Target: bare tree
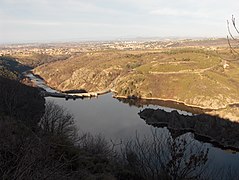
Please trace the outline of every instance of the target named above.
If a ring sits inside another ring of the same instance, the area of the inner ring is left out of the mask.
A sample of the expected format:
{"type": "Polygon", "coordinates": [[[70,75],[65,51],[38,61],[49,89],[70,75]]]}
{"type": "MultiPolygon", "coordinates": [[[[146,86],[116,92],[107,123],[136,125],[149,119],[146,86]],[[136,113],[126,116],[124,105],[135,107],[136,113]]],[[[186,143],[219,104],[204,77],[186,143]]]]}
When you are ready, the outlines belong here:
{"type": "Polygon", "coordinates": [[[70,163],[71,164],[70,159],[65,159],[64,153],[59,153],[60,151],[49,143],[41,141],[31,130],[23,124],[9,117],[4,117],[6,118],[1,118],[0,129],[1,132],[0,137],[0,175],[1,179],[14,179],[18,180],[27,179],[65,179],[71,175],[71,171],[66,170],[70,163]]]}
{"type": "Polygon", "coordinates": [[[239,30],[237,26],[236,18],[232,15],[231,21],[227,20],[227,26],[229,35],[227,37],[228,42],[230,49],[230,51],[233,57],[230,59],[231,61],[236,60],[236,61],[239,60],[239,54],[238,50],[239,46],[239,41],[238,37],[239,33],[239,30]]]}
{"type": "Polygon", "coordinates": [[[138,178],[145,179],[197,179],[202,179],[206,169],[208,160],[208,149],[191,141],[189,141],[184,138],[179,138],[175,139],[168,137],[163,136],[159,136],[154,130],[151,135],[153,136],[140,139],[137,135],[135,140],[128,142],[123,149],[123,154],[124,160],[129,169],[134,172],[134,176],[138,176],[138,178]]]}
{"type": "Polygon", "coordinates": [[[40,128],[42,129],[45,134],[49,134],[59,136],[65,137],[74,141],[76,137],[77,132],[75,127],[74,120],[73,116],[69,113],[68,114],[67,110],[62,107],[58,106],[60,105],[55,104],[51,101],[47,101],[45,106],[46,106],[44,115],[43,115],[39,124],[40,128]]]}

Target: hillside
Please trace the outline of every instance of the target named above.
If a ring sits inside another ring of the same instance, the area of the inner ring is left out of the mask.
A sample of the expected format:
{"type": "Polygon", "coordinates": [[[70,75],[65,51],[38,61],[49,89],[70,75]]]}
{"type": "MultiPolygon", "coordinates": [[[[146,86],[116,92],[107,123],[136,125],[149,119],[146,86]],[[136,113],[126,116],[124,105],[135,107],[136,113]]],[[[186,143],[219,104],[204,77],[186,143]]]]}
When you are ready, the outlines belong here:
{"type": "Polygon", "coordinates": [[[68,58],[70,56],[64,55],[52,55],[37,53],[31,53],[29,54],[25,55],[17,54],[12,56],[17,59],[18,59],[18,61],[27,66],[34,67],[36,67],[43,64],[60,60],[64,60],[68,58]]]}
{"type": "Polygon", "coordinates": [[[197,48],[184,48],[182,49],[172,49],[161,51],[103,51],[99,52],[83,53],[79,56],[75,56],[63,61],[59,61],[43,65],[34,69],[34,73],[40,75],[50,86],[59,90],[84,89],[87,91],[96,91],[110,88],[114,91],[118,97],[123,97],[134,96],[149,99],[154,99],[171,100],[183,103],[190,106],[200,107],[206,109],[218,109],[227,107],[230,104],[239,103],[239,64],[235,62],[228,62],[220,58],[214,51],[204,50],[197,48]]]}
{"type": "Polygon", "coordinates": [[[2,70],[0,71],[3,75],[5,73],[2,73],[4,71],[8,71],[8,73],[6,73],[5,74],[5,75],[10,74],[8,75],[12,74],[19,75],[25,71],[32,69],[29,66],[25,65],[22,64],[16,61],[15,58],[14,58],[10,56],[0,56],[0,67],[2,70]]]}
{"type": "Polygon", "coordinates": [[[21,120],[30,123],[35,121],[39,121],[42,114],[43,114],[45,106],[45,102],[44,98],[39,95],[39,91],[35,88],[27,86],[21,83],[21,79],[20,77],[22,72],[29,70],[29,67],[21,64],[16,61],[10,57],[0,57],[0,111],[0,115],[6,115],[16,117],[21,120]],[[26,115],[26,111],[28,112],[26,115]]]}

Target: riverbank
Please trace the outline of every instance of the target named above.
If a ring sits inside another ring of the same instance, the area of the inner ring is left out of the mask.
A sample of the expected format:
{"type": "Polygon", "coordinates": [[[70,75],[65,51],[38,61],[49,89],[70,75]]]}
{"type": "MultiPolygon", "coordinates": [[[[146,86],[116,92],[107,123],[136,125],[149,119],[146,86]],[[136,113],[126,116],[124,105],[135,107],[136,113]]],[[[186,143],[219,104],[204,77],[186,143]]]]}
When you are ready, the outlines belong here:
{"type": "MultiPolygon", "coordinates": [[[[173,99],[162,98],[156,97],[149,97],[151,98],[145,97],[141,97],[139,98],[135,97],[135,99],[150,100],[155,100],[169,102],[176,103],[186,106],[193,108],[197,108],[205,111],[209,111],[222,109],[224,108],[213,109],[213,108],[198,106],[190,104],[185,103],[185,102],[173,99]]],[[[114,95],[114,98],[118,98],[127,99],[130,97],[118,95],[114,95]]]]}
{"type": "Polygon", "coordinates": [[[234,112],[232,114],[231,110],[231,106],[238,104],[236,103],[228,104],[228,105],[222,108],[215,108],[196,105],[190,104],[183,101],[168,98],[152,97],[145,97],[143,96],[139,98],[135,96],[129,97],[131,96],[126,96],[118,95],[117,91],[113,89],[107,89],[100,91],[89,92],[81,93],[65,93],[60,90],[57,90],[51,87],[50,86],[41,76],[37,75],[36,76],[33,72],[29,72],[31,75],[27,77],[31,79],[32,77],[36,78],[31,80],[35,84],[33,85],[39,86],[44,89],[46,90],[41,92],[42,96],[46,97],[50,97],[65,98],[66,100],[71,99],[75,100],[75,99],[79,98],[84,99],[82,98],[87,98],[98,97],[98,95],[102,95],[111,92],[113,93],[113,98],[119,99],[120,100],[124,99],[123,101],[130,104],[141,105],[150,104],[173,108],[181,110],[192,113],[193,114],[208,114],[214,116],[218,116],[222,118],[227,118],[231,120],[232,121],[239,121],[239,111],[237,114],[238,108],[234,108],[234,112]],[[126,102],[129,101],[131,102],[126,102]]]}
{"type": "Polygon", "coordinates": [[[50,97],[65,98],[66,100],[71,99],[76,100],[74,99],[81,98],[81,99],[86,98],[97,97],[98,95],[102,95],[111,92],[111,90],[110,89],[106,89],[101,91],[93,92],[78,92],[80,93],[74,92],[76,90],[72,90],[67,93],[68,92],[63,92],[59,90],[57,90],[49,86],[47,83],[41,76],[37,75],[30,71],[28,71],[23,74],[27,79],[31,81],[32,86],[38,87],[43,89],[40,94],[44,97],[50,97]]]}
{"type": "MultiPolygon", "coordinates": [[[[212,108],[193,105],[185,103],[185,102],[172,99],[168,99],[155,97],[150,98],[146,97],[142,97],[138,98],[136,97],[131,98],[138,101],[138,104],[143,102],[146,101],[150,101],[145,103],[149,104],[162,105],[170,108],[174,108],[185,111],[190,112],[194,114],[207,114],[213,116],[217,116],[221,118],[231,119],[229,120],[232,121],[239,122],[239,112],[238,103],[229,104],[223,108],[212,108]],[[157,102],[151,103],[153,102],[151,101],[159,101],[157,102]]],[[[126,96],[121,96],[114,92],[115,93],[113,96],[114,98],[126,100],[130,98],[126,96]]]]}

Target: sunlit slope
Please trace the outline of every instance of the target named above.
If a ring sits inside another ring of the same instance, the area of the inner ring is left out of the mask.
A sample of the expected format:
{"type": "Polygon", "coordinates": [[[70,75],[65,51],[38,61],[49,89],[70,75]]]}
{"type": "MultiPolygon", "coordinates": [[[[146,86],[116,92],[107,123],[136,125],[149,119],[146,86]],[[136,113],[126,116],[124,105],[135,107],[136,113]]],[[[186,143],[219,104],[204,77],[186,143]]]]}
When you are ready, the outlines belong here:
{"type": "Polygon", "coordinates": [[[222,108],[230,104],[239,102],[239,64],[234,62],[227,62],[221,59],[215,52],[198,49],[187,49],[172,49],[159,52],[153,51],[111,51],[84,53],[78,56],[62,61],[55,62],[37,67],[33,72],[44,78],[50,86],[60,90],[81,89],[85,89],[89,91],[103,90],[108,88],[116,91],[118,96],[135,96],[143,98],[151,98],[168,99],[182,102],[188,105],[197,106],[204,108],[222,108]]]}

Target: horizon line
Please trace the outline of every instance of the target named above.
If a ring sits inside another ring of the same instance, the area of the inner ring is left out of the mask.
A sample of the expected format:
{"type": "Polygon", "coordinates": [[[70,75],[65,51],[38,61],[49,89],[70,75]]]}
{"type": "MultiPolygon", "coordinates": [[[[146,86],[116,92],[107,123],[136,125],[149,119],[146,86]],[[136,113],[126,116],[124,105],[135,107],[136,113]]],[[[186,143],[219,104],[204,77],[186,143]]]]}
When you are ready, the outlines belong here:
{"type": "Polygon", "coordinates": [[[12,41],[6,42],[0,42],[0,45],[14,45],[33,44],[51,44],[70,43],[79,43],[96,42],[123,41],[156,41],[175,40],[183,40],[190,39],[194,40],[207,39],[218,39],[222,38],[225,39],[228,37],[220,36],[151,36],[153,37],[147,36],[136,36],[134,37],[127,37],[101,38],[73,38],[58,40],[41,40],[43,41],[35,40],[29,40],[17,42],[12,41]]]}

